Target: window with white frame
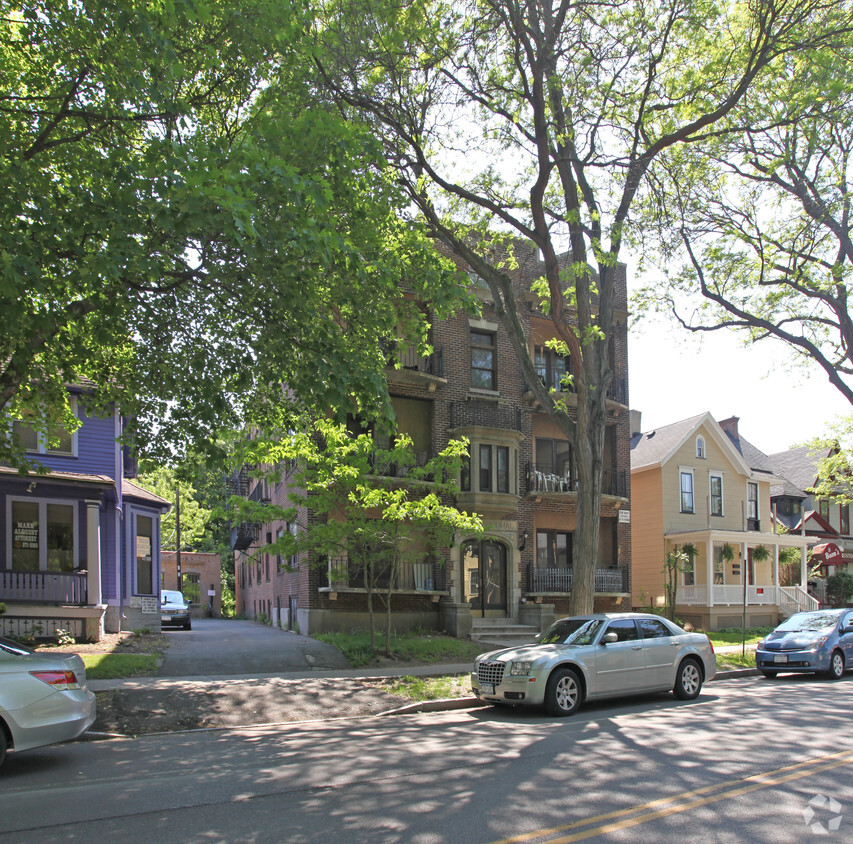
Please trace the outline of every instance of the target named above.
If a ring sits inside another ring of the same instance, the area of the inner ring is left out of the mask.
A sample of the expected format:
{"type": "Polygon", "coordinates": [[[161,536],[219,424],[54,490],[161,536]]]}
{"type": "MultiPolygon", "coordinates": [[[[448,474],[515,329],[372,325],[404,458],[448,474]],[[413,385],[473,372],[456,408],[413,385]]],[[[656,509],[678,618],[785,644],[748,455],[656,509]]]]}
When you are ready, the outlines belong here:
{"type": "Polygon", "coordinates": [[[710,516],[723,516],[723,476],[719,473],[711,473],[709,478],[710,496],[710,516]]]}
{"type": "Polygon", "coordinates": [[[751,520],[758,520],[758,483],[749,482],[747,485],[747,518],[751,520]]]}
{"type": "Polygon", "coordinates": [[[684,560],[682,566],[682,577],[684,586],[695,586],[695,557],[692,555],[687,555],[684,560]]]}
{"type": "Polygon", "coordinates": [[[693,470],[683,469],[680,472],[680,491],[681,513],[694,513],[694,485],[693,470]]]}
{"type": "Polygon", "coordinates": [[[481,442],[476,444],[472,443],[469,448],[469,456],[463,463],[460,474],[460,490],[464,492],[472,492],[472,475],[476,480],[476,491],[514,494],[517,486],[515,479],[516,475],[515,465],[517,460],[517,452],[515,448],[498,444],[481,442]]]}
{"type": "Polygon", "coordinates": [[[496,359],[495,352],[496,338],[494,333],[476,330],[471,330],[470,335],[471,367],[471,387],[492,391],[497,390],[496,373],[496,359]]]}
{"type": "Polygon", "coordinates": [[[76,568],[78,539],[76,503],[46,500],[20,499],[8,499],[9,535],[9,558],[12,570],[70,572],[76,568]]]}
{"type": "Polygon", "coordinates": [[[136,534],[135,538],[136,558],[136,594],[143,595],[150,595],[154,593],[153,560],[154,520],[151,516],[136,515],[136,534]]]}
{"type": "Polygon", "coordinates": [[[696,440],[696,454],[697,458],[701,459],[705,459],[705,441],[702,436],[698,436],[696,440]]]}
{"type": "MultiPolygon", "coordinates": [[[[77,452],[77,430],[69,431],[61,426],[51,429],[48,436],[38,431],[25,420],[15,420],[12,424],[12,432],[27,452],[42,454],[76,456],[77,452]]],[[[73,396],[69,398],[72,414],[77,417],[77,398],[73,396]]]]}

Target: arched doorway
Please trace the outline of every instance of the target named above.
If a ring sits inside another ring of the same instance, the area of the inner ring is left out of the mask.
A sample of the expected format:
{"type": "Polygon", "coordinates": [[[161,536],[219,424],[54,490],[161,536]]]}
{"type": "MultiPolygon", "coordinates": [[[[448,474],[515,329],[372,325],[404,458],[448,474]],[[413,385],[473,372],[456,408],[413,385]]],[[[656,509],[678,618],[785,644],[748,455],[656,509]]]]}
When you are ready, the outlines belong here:
{"type": "Polygon", "coordinates": [[[463,601],[470,604],[473,617],[505,617],[507,613],[507,553],[506,546],[493,540],[467,541],[462,544],[462,567],[461,576],[463,601]]]}

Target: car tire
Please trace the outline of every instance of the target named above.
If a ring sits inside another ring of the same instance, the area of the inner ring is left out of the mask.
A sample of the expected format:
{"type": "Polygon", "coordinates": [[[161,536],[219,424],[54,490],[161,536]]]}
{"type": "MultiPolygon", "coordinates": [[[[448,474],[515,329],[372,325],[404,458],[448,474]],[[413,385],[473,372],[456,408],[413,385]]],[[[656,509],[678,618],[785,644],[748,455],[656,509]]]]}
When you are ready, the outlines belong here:
{"type": "Polygon", "coordinates": [[[701,667],[695,658],[687,658],[682,661],[678,668],[675,683],[673,688],[673,692],[678,699],[685,700],[691,700],[697,698],[701,690],[703,680],[701,667]]]}
{"type": "Polygon", "coordinates": [[[570,716],[578,709],[582,701],[582,688],[579,676],[572,668],[557,668],[549,677],[546,687],[544,704],[547,712],[552,715],[562,717],[570,716]]]}
{"type": "Polygon", "coordinates": [[[776,677],[778,672],[771,670],[760,670],[760,673],[765,677],[771,679],[776,677]]]}
{"type": "Polygon", "coordinates": [[[7,746],[7,741],[5,733],[5,725],[0,720],[0,766],[2,766],[5,759],[7,746]]]}
{"type": "Polygon", "coordinates": [[[191,626],[191,621],[188,621],[184,623],[183,628],[185,630],[191,630],[192,624],[191,626]]]}
{"type": "Polygon", "coordinates": [[[834,650],[831,655],[830,660],[830,668],[826,675],[833,680],[837,680],[842,678],[845,671],[845,667],[844,656],[840,650],[834,650]]]}

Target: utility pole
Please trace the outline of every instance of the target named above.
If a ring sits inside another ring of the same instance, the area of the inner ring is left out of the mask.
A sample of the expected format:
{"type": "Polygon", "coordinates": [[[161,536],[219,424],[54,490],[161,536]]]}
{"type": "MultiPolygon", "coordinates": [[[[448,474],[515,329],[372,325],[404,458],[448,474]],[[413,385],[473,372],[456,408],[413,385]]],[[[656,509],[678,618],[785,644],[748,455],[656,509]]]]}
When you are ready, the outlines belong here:
{"type": "Polygon", "coordinates": [[[181,524],[180,501],[180,490],[176,485],[176,502],[175,506],[176,510],[176,558],[177,580],[177,588],[182,594],[182,577],[181,554],[181,524]]]}

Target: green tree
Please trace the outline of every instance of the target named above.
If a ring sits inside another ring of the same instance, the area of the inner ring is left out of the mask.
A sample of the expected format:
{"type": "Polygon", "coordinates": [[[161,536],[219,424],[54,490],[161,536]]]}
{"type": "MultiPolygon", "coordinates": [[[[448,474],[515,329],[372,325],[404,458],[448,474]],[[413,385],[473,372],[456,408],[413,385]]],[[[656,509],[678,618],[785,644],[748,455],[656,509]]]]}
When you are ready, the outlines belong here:
{"type": "Polygon", "coordinates": [[[693,543],[685,543],[681,548],[677,546],[667,555],[663,570],[666,601],[666,608],[670,620],[675,620],[678,581],[679,575],[693,571],[695,557],[697,553],[697,549],[693,543]]]}
{"type": "Polygon", "coordinates": [[[636,236],[634,207],[649,194],[665,152],[672,154],[711,135],[766,75],[777,76],[779,64],[823,43],[837,31],[842,2],[807,0],[775,3],[663,0],[653,3],[602,3],[597,0],[408,0],[328,0],[317,28],[318,64],[326,84],[346,114],[366,115],[375,123],[399,178],[424,221],[484,280],[536,400],[574,446],[579,471],[578,520],[574,544],[574,584],[569,611],[580,614],[592,610],[603,479],[607,392],[613,376],[609,354],[617,300],[617,265],[627,237],[636,236]],[[554,350],[569,355],[578,408],[573,412],[539,381],[519,315],[521,308],[505,271],[516,266],[515,238],[532,243],[542,256],[545,271],[535,290],[553,322],[554,350]]]}
{"type": "MultiPolygon", "coordinates": [[[[0,42],[0,404],[13,419],[25,416],[44,433],[59,424],[72,425],[65,386],[71,380],[98,385],[86,403],[92,412],[119,405],[150,452],[172,457],[193,442],[211,441],[223,423],[279,425],[282,408],[295,399],[314,408],[363,406],[366,412],[387,413],[382,336],[422,338],[427,327],[407,290],[440,306],[458,285],[421,230],[400,218],[402,196],[387,172],[381,149],[368,130],[317,102],[305,35],[309,27],[304,5],[286,0],[179,0],[167,3],[35,0],[0,0],[4,37],[0,42]]],[[[0,459],[25,467],[21,445],[0,423],[0,459]]]]}
{"type": "Polygon", "coordinates": [[[344,426],[322,419],[305,430],[279,442],[255,440],[248,446],[246,459],[250,464],[273,466],[268,478],[280,481],[281,461],[296,461],[299,467],[288,477],[290,506],[267,505],[237,497],[231,499],[237,521],[265,523],[278,520],[299,526],[297,531],[284,531],[275,543],[262,548],[289,560],[294,554],[307,555],[314,565],[326,566],[329,560],[346,559],[346,571],[329,573],[331,582],[361,573],[365,580],[367,610],[370,618],[371,646],[375,648],[374,596],[383,600],[386,614],[385,651],[390,657],[392,600],[402,563],[415,560],[438,564],[442,551],[453,544],[456,531],[478,536],[484,530],[479,516],[462,512],[449,502],[458,491],[456,482],[467,448],[466,440],[453,441],[436,457],[420,467],[410,438],[400,434],[389,449],[378,449],[371,434],[351,435],[344,426]],[[394,477],[384,477],[382,467],[395,466],[394,477]],[[306,506],[313,517],[305,521],[306,506]]]}
{"type": "Polygon", "coordinates": [[[648,237],[644,245],[648,255],[658,255],[666,272],[664,286],[658,277],[637,297],[640,304],[670,311],[684,328],[694,332],[739,330],[746,344],[775,339],[785,344],[787,365],[818,366],[838,391],[853,405],[853,321],[848,310],[848,295],[853,275],[850,174],[853,169],[853,81],[849,70],[853,54],[850,2],[836,4],[838,35],[806,52],[774,57],[769,73],[725,119],[733,132],[710,132],[689,150],[665,156],[656,188],[645,208],[648,237]]]}

